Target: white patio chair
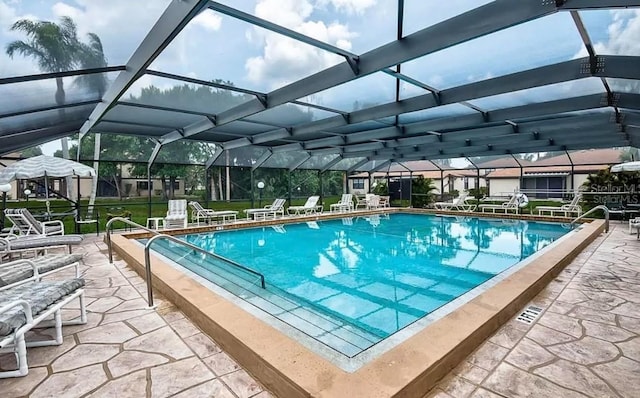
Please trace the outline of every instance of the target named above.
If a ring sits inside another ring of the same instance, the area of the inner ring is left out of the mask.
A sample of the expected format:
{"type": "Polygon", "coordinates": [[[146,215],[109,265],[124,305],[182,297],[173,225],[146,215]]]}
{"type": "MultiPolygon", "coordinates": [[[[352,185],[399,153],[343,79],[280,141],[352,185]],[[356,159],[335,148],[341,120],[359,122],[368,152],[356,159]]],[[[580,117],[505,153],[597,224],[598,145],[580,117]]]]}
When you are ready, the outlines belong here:
{"type": "Polygon", "coordinates": [[[246,209],[243,211],[247,214],[247,219],[253,218],[254,219],[258,219],[260,218],[265,219],[270,216],[274,218],[278,215],[284,216],[284,205],[287,201],[285,199],[277,198],[271,205],[267,205],[262,208],[246,209]]]}
{"type": "Polygon", "coordinates": [[[83,240],[83,235],[66,235],[44,236],[31,235],[29,236],[19,236],[12,235],[5,237],[0,237],[0,262],[6,257],[10,258],[15,255],[21,255],[27,252],[45,252],[60,248],[67,248],[69,255],[72,251],[72,246],[81,244],[83,240]]]}
{"type": "Polygon", "coordinates": [[[287,213],[290,215],[298,215],[303,214],[305,215],[314,214],[320,209],[321,212],[322,206],[317,205],[320,198],[319,196],[310,196],[307,200],[304,205],[300,206],[289,206],[287,209],[287,213]]]}
{"type": "Polygon", "coordinates": [[[372,195],[368,197],[367,202],[366,209],[368,210],[372,210],[380,208],[380,197],[377,195],[372,195]]]}
{"type": "Polygon", "coordinates": [[[64,223],[60,220],[46,221],[42,222],[37,220],[27,208],[19,208],[17,209],[5,209],[5,217],[9,219],[13,224],[9,232],[10,234],[19,235],[43,235],[47,236],[54,235],[64,235],[64,223]]]}
{"type": "Polygon", "coordinates": [[[510,211],[514,211],[517,215],[519,211],[519,206],[520,204],[518,198],[520,194],[513,194],[508,201],[504,202],[500,204],[493,204],[481,205],[477,207],[484,213],[486,209],[487,210],[491,210],[492,213],[494,213],[498,210],[502,211],[506,213],[510,211]]]}
{"type": "Polygon", "coordinates": [[[565,217],[567,217],[572,214],[578,216],[582,213],[582,209],[578,202],[581,200],[582,193],[576,193],[570,203],[559,206],[541,206],[535,207],[539,215],[543,215],[543,213],[548,212],[552,217],[556,212],[563,213],[565,217]]]}
{"type": "Polygon", "coordinates": [[[468,194],[468,192],[461,192],[458,197],[453,199],[451,202],[438,202],[434,203],[434,207],[438,210],[448,210],[457,209],[459,205],[464,204],[467,198],[468,194]]]}
{"type": "Polygon", "coordinates": [[[182,199],[183,200],[169,200],[168,205],[168,209],[166,217],[164,219],[164,229],[173,228],[187,228],[187,201],[182,199]]]}
{"type": "Polygon", "coordinates": [[[75,268],[75,276],[77,279],[80,275],[79,270],[79,263],[83,257],[82,254],[47,254],[43,256],[39,256],[27,259],[20,259],[5,263],[0,264],[0,291],[8,288],[12,285],[26,282],[34,280],[37,281],[43,277],[53,273],[73,267],[75,268]]]}
{"type": "Polygon", "coordinates": [[[339,202],[338,202],[334,204],[330,205],[330,212],[335,212],[333,211],[340,212],[350,211],[354,210],[353,195],[351,194],[343,194],[339,202]]]}
{"type": "Polygon", "coordinates": [[[10,348],[15,354],[17,362],[17,369],[0,372],[0,378],[18,377],[28,375],[27,347],[33,347],[59,345],[63,342],[62,325],[86,324],[86,311],[84,303],[84,279],[76,279],[57,281],[41,281],[19,284],[0,291],[0,344],[0,349],[10,348]],[[54,319],[55,336],[51,339],[29,342],[25,341],[25,333],[33,328],[40,327],[40,323],[53,315],[54,319]],[[76,298],[80,301],[80,317],[74,320],[62,322],[61,309],[76,298]]]}

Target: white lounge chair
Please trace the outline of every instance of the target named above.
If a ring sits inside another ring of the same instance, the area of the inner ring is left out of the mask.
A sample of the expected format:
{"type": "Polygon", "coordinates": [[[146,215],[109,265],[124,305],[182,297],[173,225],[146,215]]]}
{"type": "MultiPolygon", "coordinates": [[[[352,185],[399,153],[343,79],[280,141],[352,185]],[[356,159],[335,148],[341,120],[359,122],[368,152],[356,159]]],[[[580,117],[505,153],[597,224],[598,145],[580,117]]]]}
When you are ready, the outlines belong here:
{"type": "Polygon", "coordinates": [[[55,272],[61,271],[71,267],[75,267],[75,277],[79,278],[79,263],[83,257],[82,254],[45,254],[47,255],[24,259],[20,259],[6,263],[0,264],[0,290],[4,290],[8,286],[16,284],[20,282],[25,282],[33,280],[38,281],[43,277],[55,272]]]}
{"type": "Polygon", "coordinates": [[[343,194],[339,202],[338,202],[334,204],[330,205],[330,211],[332,212],[336,211],[337,212],[341,212],[350,211],[354,210],[353,198],[353,194],[343,194]]]}
{"type": "Polygon", "coordinates": [[[436,202],[434,205],[437,210],[448,210],[465,211],[470,212],[475,210],[476,205],[467,203],[468,192],[463,192],[456,198],[451,202],[436,202]]]}
{"type": "Polygon", "coordinates": [[[307,200],[304,205],[300,206],[289,206],[286,212],[290,215],[298,215],[303,214],[305,215],[314,214],[318,212],[322,212],[323,206],[317,204],[320,198],[319,196],[310,196],[307,200]]]}
{"type": "Polygon", "coordinates": [[[73,250],[70,248],[83,242],[83,235],[67,235],[45,236],[29,235],[31,236],[19,236],[11,235],[6,237],[0,237],[0,262],[6,256],[10,257],[14,255],[21,255],[26,252],[38,252],[67,247],[69,254],[73,250]]]}
{"type": "Polygon", "coordinates": [[[486,209],[487,210],[491,210],[492,213],[494,213],[498,210],[506,213],[510,211],[514,211],[517,215],[519,211],[519,207],[518,194],[513,194],[508,201],[504,202],[500,204],[493,204],[481,205],[477,207],[484,213],[486,209]]]}
{"type": "Polygon", "coordinates": [[[168,209],[166,217],[164,219],[164,228],[187,228],[187,200],[168,200],[168,209]]]}
{"type": "Polygon", "coordinates": [[[199,227],[200,223],[200,220],[205,220],[207,223],[211,221],[218,220],[222,221],[223,224],[229,221],[236,221],[238,211],[216,211],[211,209],[207,209],[203,208],[201,204],[195,201],[192,201],[188,203],[192,208],[192,222],[195,221],[199,227]]]}
{"type": "Polygon", "coordinates": [[[582,209],[579,203],[582,195],[580,193],[576,193],[570,203],[559,206],[541,206],[535,207],[539,215],[543,215],[543,213],[548,212],[552,217],[556,212],[563,213],[565,217],[567,217],[572,214],[578,216],[582,213],[582,209]]]}
{"type": "Polygon", "coordinates": [[[270,205],[268,205],[263,208],[246,209],[243,211],[247,214],[247,219],[258,219],[262,218],[263,220],[271,216],[274,218],[278,215],[284,216],[284,205],[287,201],[284,199],[278,198],[270,205]]]}
{"type": "Polygon", "coordinates": [[[84,302],[84,280],[76,278],[62,281],[42,281],[18,284],[0,291],[0,349],[8,348],[15,352],[17,361],[17,369],[0,372],[0,378],[18,377],[28,375],[27,352],[27,347],[59,345],[63,342],[62,325],[81,324],[86,323],[86,312],[84,302]],[[54,319],[55,335],[53,339],[29,342],[25,342],[25,333],[30,330],[39,326],[39,323],[53,315],[54,319]],[[61,309],[78,297],[80,304],[80,319],[62,322],[61,309]]]}
{"type": "Polygon", "coordinates": [[[5,209],[5,217],[11,221],[13,225],[8,233],[18,235],[43,235],[47,236],[54,235],[64,235],[64,225],[62,221],[58,220],[41,222],[34,217],[28,209],[24,208],[20,208],[16,209],[5,209]]]}

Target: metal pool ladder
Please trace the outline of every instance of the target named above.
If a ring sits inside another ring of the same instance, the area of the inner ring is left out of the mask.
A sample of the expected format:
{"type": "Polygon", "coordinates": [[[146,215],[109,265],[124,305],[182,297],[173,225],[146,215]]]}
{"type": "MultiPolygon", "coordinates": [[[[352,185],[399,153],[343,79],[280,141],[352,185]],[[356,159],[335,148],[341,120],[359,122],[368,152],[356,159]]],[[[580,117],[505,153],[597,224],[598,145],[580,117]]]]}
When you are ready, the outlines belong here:
{"type": "Polygon", "coordinates": [[[607,206],[603,205],[598,205],[573,220],[570,224],[573,226],[577,221],[598,210],[602,210],[605,216],[605,232],[609,232],[609,223],[610,217],[609,215],[610,211],[607,206]]]}
{"type": "Polygon", "coordinates": [[[134,222],[126,218],[120,217],[114,217],[107,222],[106,227],[106,238],[108,247],[109,261],[113,265],[113,255],[111,237],[111,226],[113,222],[120,221],[126,224],[142,229],[155,235],[147,241],[144,248],[145,254],[145,278],[147,287],[148,301],[149,308],[154,308],[153,299],[152,276],[151,270],[150,251],[151,245],[157,240],[165,239],[186,247],[200,253],[213,257],[259,277],[261,286],[264,290],[265,286],[265,280],[264,275],[250,268],[246,267],[231,260],[211,252],[205,250],[199,247],[170,235],[162,234],[157,231],[148,228],[134,222]]]}

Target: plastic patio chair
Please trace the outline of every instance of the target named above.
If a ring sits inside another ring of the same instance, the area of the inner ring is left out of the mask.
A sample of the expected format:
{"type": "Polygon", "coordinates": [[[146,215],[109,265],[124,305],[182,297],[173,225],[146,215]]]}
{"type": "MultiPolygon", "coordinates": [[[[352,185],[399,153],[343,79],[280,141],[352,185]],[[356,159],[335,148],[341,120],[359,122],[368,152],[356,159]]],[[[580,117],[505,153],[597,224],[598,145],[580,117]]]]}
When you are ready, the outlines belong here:
{"type": "Polygon", "coordinates": [[[169,200],[168,205],[168,210],[165,218],[164,219],[164,225],[165,229],[170,228],[187,228],[187,201],[183,199],[179,200],[169,200]]]}

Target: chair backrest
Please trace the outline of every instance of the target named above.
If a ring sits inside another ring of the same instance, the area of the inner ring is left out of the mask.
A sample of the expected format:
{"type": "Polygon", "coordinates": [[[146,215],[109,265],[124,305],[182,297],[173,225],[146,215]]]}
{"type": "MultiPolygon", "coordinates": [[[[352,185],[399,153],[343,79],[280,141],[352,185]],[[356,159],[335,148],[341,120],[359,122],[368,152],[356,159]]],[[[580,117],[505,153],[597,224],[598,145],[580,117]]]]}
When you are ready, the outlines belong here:
{"type": "Polygon", "coordinates": [[[200,203],[196,201],[193,201],[189,202],[189,204],[193,209],[199,212],[202,211],[204,211],[204,209],[200,203]]]}
{"type": "Polygon", "coordinates": [[[22,209],[4,209],[5,217],[11,221],[13,225],[11,229],[11,233],[25,235],[27,235],[35,232],[32,227],[24,217],[21,212],[22,209]]]}
{"type": "Polygon", "coordinates": [[[353,195],[351,194],[343,194],[340,201],[341,204],[352,204],[353,200],[353,195]]]}
{"type": "Polygon", "coordinates": [[[372,208],[376,208],[379,206],[380,198],[378,195],[372,195],[368,200],[368,207],[372,208]]]}
{"type": "Polygon", "coordinates": [[[167,215],[186,215],[187,209],[187,201],[183,199],[181,200],[169,200],[168,205],[168,210],[167,215]]]}
{"type": "Polygon", "coordinates": [[[571,202],[569,203],[569,207],[574,207],[578,206],[578,204],[581,199],[582,194],[580,193],[576,193],[573,198],[571,202]]]}
{"type": "Polygon", "coordinates": [[[468,192],[463,192],[459,194],[459,195],[453,202],[454,204],[459,205],[464,204],[469,194],[468,192]]]}
{"type": "Polygon", "coordinates": [[[507,207],[508,208],[513,207],[517,207],[518,205],[518,195],[519,194],[515,193],[513,194],[512,194],[509,200],[509,201],[502,203],[503,207],[507,207]]]}
{"type": "Polygon", "coordinates": [[[319,200],[319,196],[310,196],[307,200],[303,207],[306,208],[315,208],[319,200]]]}
{"type": "Polygon", "coordinates": [[[286,201],[286,199],[276,198],[270,208],[272,210],[279,210],[284,207],[284,205],[286,201]]]}
{"type": "Polygon", "coordinates": [[[24,208],[25,209],[18,209],[23,218],[26,222],[26,223],[30,225],[33,231],[38,234],[44,234],[44,231],[41,223],[32,215],[28,209],[24,208]]]}

